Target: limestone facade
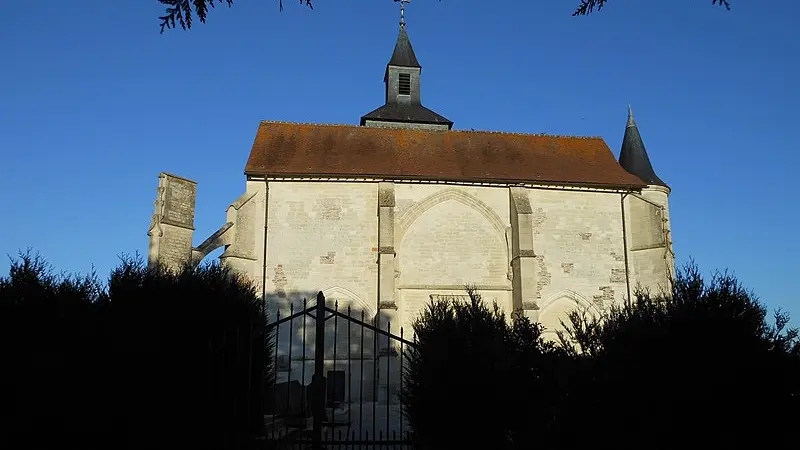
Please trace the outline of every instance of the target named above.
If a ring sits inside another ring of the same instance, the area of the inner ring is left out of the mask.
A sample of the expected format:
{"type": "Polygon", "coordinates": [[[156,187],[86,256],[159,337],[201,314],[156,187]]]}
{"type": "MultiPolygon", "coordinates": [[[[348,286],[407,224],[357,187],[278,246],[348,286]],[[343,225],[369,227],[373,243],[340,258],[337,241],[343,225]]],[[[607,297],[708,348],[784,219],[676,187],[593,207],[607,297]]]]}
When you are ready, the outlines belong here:
{"type": "MultiPolygon", "coordinates": [[[[475,285],[487,300],[496,301],[507,314],[520,310],[553,332],[568,311],[578,308],[598,313],[614,302],[621,302],[640,284],[654,292],[667,287],[674,268],[670,236],[667,187],[653,186],[638,190],[572,188],[561,186],[514,186],[416,182],[409,180],[314,180],[266,178],[248,180],[246,192],[228,207],[226,220],[220,230],[196,248],[187,246],[193,227],[193,207],[178,208],[166,200],[157,227],[151,227],[151,258],[174,266],[191,257],[196,263],[216,247],[225,246],[221,260],[253,281],[272,308],[286,309],[290,302],[297,304],[323,290],[328,299],[367,313],[369,319],[381,312],[397,331],[401,325],[406,330],[433,296],[464,294],[464,285],[475,285]]],[[[160,174],[160,189],[176,192],[193,191],[194,184],[169,174],[160,174]]]]}

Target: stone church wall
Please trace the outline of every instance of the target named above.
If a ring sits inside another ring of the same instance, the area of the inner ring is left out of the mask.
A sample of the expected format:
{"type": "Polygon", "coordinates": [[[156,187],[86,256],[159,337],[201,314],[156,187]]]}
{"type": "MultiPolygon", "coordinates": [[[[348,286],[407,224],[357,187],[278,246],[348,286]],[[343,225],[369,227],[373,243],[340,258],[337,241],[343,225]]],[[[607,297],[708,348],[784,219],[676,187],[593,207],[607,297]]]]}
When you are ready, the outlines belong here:
{"type": "Polygon", "coordinates": [[[567,312],[576,308],[597,313],[612,303],[622,301],[626,295],[625,258],[623,239],[620,194],[581,191],[529,189],[530,202],[533,212],[534,245],[538,270],[535,283],[540,290],[537,297],[539,320],[551,334],[560,326],[560,320],[565,318],[567,312]]]}
{"type": "Polygon", "coordinates": [[[468,284],[475,285],[485,300],[494,301],[509,315],[513,310],[511,299],[511,283],[509,277],[509,249],[505,232],[509,224],[508,192],[507,188],[435,185],[397,184],[395,188],[396,196],[396,212],[395,243],[397,250],[397,287],[400,322],[407,330],[433,296],[465,295],[464,286],[468,284]]]}
{"type": "Polygon", "coordinates": [[[674,276],[674,256],[672,252],[671,233],[667,192],[666,188],[654,186],[643,190],[641,194],[631,194],[626,199],[626,208],[630,213],[627,221],[630,232],[630,246],[631,286],[633,291],[639,283],[653,294],[659,294],[662,289],[669,289],[669,277],[674,276]]]}
{"type": "MultiPolygon", "coordinates": [[[[369,321],[378,313],[383,327],[389,319],[396,334],[401,326],[409,333],[414,320],[432,298],[465,295],[464,285],[475,285],[487,301],[496,302],[509,315],[518,309],[553,332],[569,310],[579,309],[597,313],[627,296],[625,246],[627,242],[631,289],[639,282],[655,291],[666,283],[672,260],[666,191],[651,189],[625,195],[627,235],[623,238],[623,216],[620,193],[559,189],[447,185],[400,182],[248,181],[247,192],[228,209],[228,221],[232,227],[219,241],[226,246],[225,262],[252,279],[260,292],[264,272],[266,299],[271,310],[286,313],[291,302],[298,309],[304,298],[313,299],[321,290],[331,302],[338,300],[343,311],[350,305],[356,318],[363,311],[369,321]],[[266,214],[266,268],[264,262],[264,222],[266,214]]],[[[164,178],[175,186],[162,186],[151,231],[151,253],[176,260],[190,249],[191,223],[172,224],[169,214],[175,195],[185,185],[194,193],[194,183],[164,178]]]]}
{"type": "MultiPolygon", "coordinates": [[[[404,183],[389,183],[394,194],[393,219],[393,242],[380,242],[380,247],[394,247],[395,257],[387,259],[394,268],[393,292],[391,276],[378,278],[379,183],[311,182],[269,182],[266,289],[270,303],[287,310],[290,299],[298,307],[303,297],[312,298],[320,290],[332,293],[328,298],[373,315],[378,311],[379,282],[395,296],[383,295],[380,302],[392,302],[396,310],[387,312],[396,333],[401,325],[406,331],[433,296],[464,296],[464,284],[475,284],[487,301],[495,301],[509,316],[515,309],[512,292],[511,243],[513,211],[508,188],[404,183]]],[[[532,283],[523,297],[536,301],[524,304],[525,313],[553,332],[569,310],[580,309],[596,313],[627,296],[626,272],[620,194],[556,189],[524,189],[530,204],[531,229],[534,252],[532,283]]],[[[638,279],[647,287],[665,283],[664,248],[631,250],[630,246],[652,237],[653,218],[626,203],[629,225],[634,231],[628,238],[632,287],[638,279]]]]}
{"type": "Polygon", "coordinates": [[[337,288],[339,300],[348,300],[354,308],[363,309],[376,299],[377,259],[377,183],[293,182],[269,182],[266,287],[268,299],[279,305],[286,305],[290,300],[300,307],[303,297],[313,298],[319,290],[337,288]]]}

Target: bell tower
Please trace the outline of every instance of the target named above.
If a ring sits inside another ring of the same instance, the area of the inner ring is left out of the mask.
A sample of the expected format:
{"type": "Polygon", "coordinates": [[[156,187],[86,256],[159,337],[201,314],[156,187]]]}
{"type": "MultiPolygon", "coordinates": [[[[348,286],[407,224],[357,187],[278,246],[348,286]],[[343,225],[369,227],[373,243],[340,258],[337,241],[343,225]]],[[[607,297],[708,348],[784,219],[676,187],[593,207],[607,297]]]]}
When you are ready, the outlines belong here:
{"type": "Polygon", "coordinates": [[[423,129],[430,130],[448,130],[452,128],[453,122],[433,111],[423,106],[421,100],[421,66],[416,56],[407,33],[404,13],[406,4],[410,0],[394,0],[401,4],[401,11],[400,28],[392,55],[386,67],[384,78],[385,88],[385,104],[369,113],[361,117],[361,126],[423,129]]]}

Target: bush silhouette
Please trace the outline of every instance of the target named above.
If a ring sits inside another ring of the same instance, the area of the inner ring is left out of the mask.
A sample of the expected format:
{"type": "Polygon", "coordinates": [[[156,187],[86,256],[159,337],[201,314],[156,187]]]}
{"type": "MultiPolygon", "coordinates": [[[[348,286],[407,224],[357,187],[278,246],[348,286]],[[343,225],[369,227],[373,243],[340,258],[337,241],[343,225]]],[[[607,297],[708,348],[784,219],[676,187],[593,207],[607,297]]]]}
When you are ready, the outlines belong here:
{"type": "Polygon", "coordinates": [[[774,325],[766,321],[766,308],[730,274],[718,274],[707,282],[694,264],[688,264],[678,275],[669,294],[653,295],[640,289],[634,302],[612,307],[601,318],[593,318],[576,312],[571,315],[560,341],[570,350],[579,369],[573,372],[569,387],[569,403],[561,409],[559,441],[570,449],[589,445],[621,449],[638,448],[675,449],[695,444],[716,448],[740,448],[744,445],[772,446],[787,444],[800,415],[798,400],[800,392],[800,357],[796,330],[787,329],[788,316],[778,312],[774,325]],[[575,433],[575,424],[580,424],[581,433],[575,433]]]}
{"type": "MultiPolygon", "coordinates": [[[[695,444],[713,448],[738,448],[755,445],[777,447],[790,443],[800,414],[800,344],[797,330],[788,328],[788,315],[778,312],[770,323],[765,307],[732,276],[720,273],[707,282],[692,264],[680,271],[669,293],[654,295],[638,289],[634,301],[610,307],[599,318],[574,311],[559,332],[560,344],[543,341],[540,326],[517,314],[509,322],[496,305],[488,306],[474,288],[467,288],[468,300],[448,299],[430,303],[413,324],[416,345],[408,348],[403,392],[404,412],[420,449],[456,448],[539,449],[605,448],[626,449],[676,449],[695,444]]],[[[216,264],[185,268],[174,273],[159,267],[146,267],[140,259],[125,259],[104,284],[94,275],[57,275],[42,258],[27,253],[12,262],[9,276],[0,279],[0,448],[39,448],[79,445],[83,448],[237,448],[263,428],[263,393],[275,377],[263,305],[250,283],[216,264]]]]}
{"type": "Polygon", "coordinates": [[[404,412],[419,447],[424,449],[449,448],[515,448],[529,442],[536,431],[551,426],[547,409],[527,402],[547,392],[552,392],[554,348],[541,340],[541,327],[518,315],[510,324],[496,304],[489,308],[474,288],[467,287],[469,300],[465,302],[454,299],[437,300],[429,304],[413,324],[417,346],[409,348],[403,395],[404,412]]]}
{"type": "Polygon", "coordinates": [[[638,289],[635,301],[609,307],[599,318],[576,310],[563,325],[557,345],[541,341],[541,327],[517,315],[510,324],[497,309],[486,306],[476,291],[468,290],[469,302],[451,300],[431,302],[414,324],[417,346],[409,349],[404,395],[406,417],[421,448],[576,449],[580,448],[651,449],[679,449],[696,444],[711,448],[741,448],[754,445],[780,447],[790,443],[800,414],[800,347],[797,330],[787,328],[788,316],[778,311],[773,324],[768,321],[765,307],[731,275],[720,273],[707,282],[692,263],[679,273],[670,291],[657,295],[638,289]]]}
{"type": "Polygon", "coordinates": [[[56,276],[41,258],[27,253],[12,263],[9,277],[0,280],[0,326],[5,367],[2,406],[4,434],[11,448],[39,446],[44,440],[74,444],[135,448],[153,448],[174,445],[190,445],[194,448],[225,448],[258,432],[263,425],[262,391],[273,375],[270,360],[264,354],[269,350],[262,303],[250,283],[216,264],[187,267],[175,274],[159,267],[146,267],[140,259],[127,259],[111,274],[106,287],[94,276],[56,276]]]}

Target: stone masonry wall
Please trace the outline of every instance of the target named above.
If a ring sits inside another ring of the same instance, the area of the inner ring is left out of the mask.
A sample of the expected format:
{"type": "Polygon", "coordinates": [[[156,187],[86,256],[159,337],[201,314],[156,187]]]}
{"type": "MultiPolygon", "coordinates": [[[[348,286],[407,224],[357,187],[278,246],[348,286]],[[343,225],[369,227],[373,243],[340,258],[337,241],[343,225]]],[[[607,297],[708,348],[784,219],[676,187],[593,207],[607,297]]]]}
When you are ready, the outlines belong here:
{"type": "Polygon", "coordinates": [[[631,244],[629,248],[632,292],[638,286],[649,289],[652,294],[659,294],[664,289],[669,289],[670,277],[674,275],[674,256],[672,252],[671,231],[668,202],[668,191],[662,187],[652,187],[643,190],[641,194],[629,195],[626,199],[626,207],[629,212],[628,223],[631,244]]]}
{"type": "Polygon", "coordinates": [[[176,176],[168,175],[164,185],[165,189],[164,198],[164,206],[162,222],[191,229],[194,229],[194,216],[196,193],[196,183],[176,176]]]}
{"type": "Polygon", "coordinates": [[[298,307],[303,297],[313,298],[318,291],[335,288],[348,293],[349,299],[354,308],[364,309],[364,304],[376,309],[377,245],[377,183],[293,182],[269,182],[266,288],[269,301],[280,307],[291,301],[298,307]]]}
{"type": "Polygon", "coordinates": [[[160,262],[170,268],[177,269],[182,267],[185,263],[189,261],[191,254],[193,234],[193,230],[166,224],[162,224],[164,234],[161,238],[159,255],[158,258],[160,262]]]}
{"type": "Polygon", "coordinates": [[[578,308],[598,312],[613,302],[620,302],[626,294],[625,263],[620,198],[620,194],[559,190],[529,189],[529,195],[534,218],[534,248],[538,262],[537,285],[540,290],[537,297],[539,320],[552,334],[568,311],[578,308]]]}
{"type": "MultiPolygon", "coordinates": [[[[409,333],[411,324],[433,295],[464,295],[463,284],[476,284],[486,300],[495,301],[508,313],[513,313],[510,235],[511,231],[509,188],[394,183],[394,228],[396,313],[392,317],[392,327],[396,332],[402,325],[409,333]]],[[[266,275],[267,300],[282,308],[291,300],[299,307],[303,297],[311,298],[320,290],[333,293],[328,300],[340,300],[358,310],[378,311],[379,264],[378,259],[378,183],[318,182],[269,182],[266,275]]],[[[535,256],[534,297],[533,316],[552,331],[570,310],[578,308],[597,313],[614,302],[621,302],[627,294],[620,194],[562,190],[526,189],[532,212],[533,245],[535,256]]],[[[263,227],[263,206],[262,211],[251,216],[260,221],[254,228],[263,227]]],[[[654,272],[645,262],[637,262],[640,270],[654,272]]],[[[259,255],[257,273],[264,268],[259,255]]],[[[256,246],[263,244],[263,238],[257,236],[256,246]]],[[[390,242],[380,242],[381,247],[390,247],[390,242]]],[[[260,273],[254,276],[260,283],[260,273]]]]}
{"type": "Polygon", "coordinates": [[[506,188],[400,184],[395,186],[397,209],[396,213],[395,242],[397,250],[397,280],[399,321],[407,331],[419,313],[430,301],[430,295],[465,295],[464,285],[475,284],[488,302],[496,301],[507,314],[512,313],[508,249],[505,232],[509,225],[508,194],[506,188]]]}
{"type": "Polygon", "coordinates": [[[158,261],[172,269],[179,268],[191,259],[196,192],[196,182],[178,176],[165,173],[160,173],[156,199],[154,204],[155,208],[148,234],[150,238],[148,260],[149,264],[153,264],[158,261]]]}
{"type": "Polygon", "coordinates": [[[253,281],[259,295],[262,287],[264,243],[265,228],[264,223],[264,214],[266,202],[266,186],[264,181],[248,181],[245,193],[230,205],[225,213],[227,221],[234,224],[232,230],[233,236],[229,239],[230,243],[219,258],[232,269],[253,281]]]}

